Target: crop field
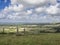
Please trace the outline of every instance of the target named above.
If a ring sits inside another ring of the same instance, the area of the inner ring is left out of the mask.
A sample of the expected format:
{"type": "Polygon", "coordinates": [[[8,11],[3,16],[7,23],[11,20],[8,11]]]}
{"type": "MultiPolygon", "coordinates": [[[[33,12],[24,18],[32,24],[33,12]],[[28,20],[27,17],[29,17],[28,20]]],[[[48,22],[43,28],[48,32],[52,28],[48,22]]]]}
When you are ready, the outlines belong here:
{"type": "Polygon", "coordinates": [[[52,25],[22,25],[14,26],[14,25],[12,26],[8,25],[10,26],[0,26],[0,45],[60,45],[60,25],[59,24],[56,24],[52,25]]]}

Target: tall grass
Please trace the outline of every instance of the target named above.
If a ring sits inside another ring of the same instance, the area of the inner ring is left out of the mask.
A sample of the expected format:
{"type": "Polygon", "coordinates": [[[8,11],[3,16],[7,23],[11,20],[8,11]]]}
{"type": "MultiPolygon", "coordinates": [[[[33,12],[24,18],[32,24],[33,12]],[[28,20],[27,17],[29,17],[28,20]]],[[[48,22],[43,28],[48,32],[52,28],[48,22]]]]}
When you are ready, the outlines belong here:
{"type": "Polygon", "coordinates": [[[38,35],[30,35],[20,36],[16,36],[14,33],[13,35],[7,34],[0,34],[0,45],[60,45],[60,33],[42,33],[38,35]]]}

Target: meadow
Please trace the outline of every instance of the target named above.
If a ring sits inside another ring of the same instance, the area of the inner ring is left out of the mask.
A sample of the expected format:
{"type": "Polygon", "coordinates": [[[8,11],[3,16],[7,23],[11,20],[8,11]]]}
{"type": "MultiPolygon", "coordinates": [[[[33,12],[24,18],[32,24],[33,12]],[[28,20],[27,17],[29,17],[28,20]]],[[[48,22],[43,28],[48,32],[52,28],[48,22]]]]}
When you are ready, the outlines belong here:
{"type": "Polygon", "coordinates": [[[54,24],[50,25],[17,25],[19,26],[11,25],[7,26],[9,25],[6,26],[5,24],[4,26],[0,26],[0,45],[60,45],[60,24],[54,24]]]}
{"type": "Polygon", "coordinates": [[[60,33],[42,33],[38,35],[29,35],[19,36],[8,34],[0,34],[0,45],[60,45],[60,33]]]}

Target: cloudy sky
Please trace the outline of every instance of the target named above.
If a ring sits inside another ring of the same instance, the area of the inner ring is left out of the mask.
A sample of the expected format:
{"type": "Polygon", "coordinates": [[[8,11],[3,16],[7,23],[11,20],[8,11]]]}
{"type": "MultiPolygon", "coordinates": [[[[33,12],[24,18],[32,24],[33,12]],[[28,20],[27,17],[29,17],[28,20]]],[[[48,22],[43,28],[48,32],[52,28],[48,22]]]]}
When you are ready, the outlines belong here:
{"type": "Polygon", "coordinates": [[[26,22],[37,23],[41,23],[54,22],[60,22],[60,0],[0,0],[0,22],[12,22],[10,23],[15,22],[26,22]]]}

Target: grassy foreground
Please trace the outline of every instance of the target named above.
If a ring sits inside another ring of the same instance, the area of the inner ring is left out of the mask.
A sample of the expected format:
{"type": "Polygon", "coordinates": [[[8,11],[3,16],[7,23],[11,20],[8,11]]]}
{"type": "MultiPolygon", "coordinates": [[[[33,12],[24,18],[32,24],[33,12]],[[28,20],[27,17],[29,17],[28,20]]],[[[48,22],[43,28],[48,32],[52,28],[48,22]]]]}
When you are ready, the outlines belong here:
{"type": "Polygon", "coordinates": [[[14,34],[15,35],[7,34],[0,34],[0,45],[60,45],[60,33],[42,33],[38,35],[29,35],[21,36],[17,36],[14,34]]]}

